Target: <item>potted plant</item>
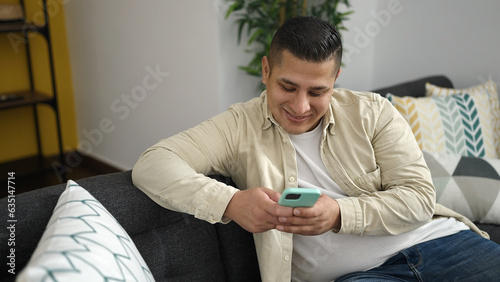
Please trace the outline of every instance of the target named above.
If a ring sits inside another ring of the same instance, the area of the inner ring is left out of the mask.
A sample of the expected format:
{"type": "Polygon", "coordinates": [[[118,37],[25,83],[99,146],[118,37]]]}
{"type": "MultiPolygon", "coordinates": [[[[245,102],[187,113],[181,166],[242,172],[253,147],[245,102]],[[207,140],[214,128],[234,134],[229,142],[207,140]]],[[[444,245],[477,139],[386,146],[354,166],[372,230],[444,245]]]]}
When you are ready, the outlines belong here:
{"type": "Polygon", "coordinates": [[[245,29],[249,37],[247,44],[247,51],[255,54],[247,66],[240,66],[241,69],[254,76],[261,77],[261,61],[262,57],[268,54],[273,36],[275,32],[287,19],[299,16],[315,16],[331,23],[340,31],[347,30],[343,23],[353,11],[347,11],[341,12],[338,8],[339,4],[344,4],[348,9],[350,6],[349,0],[318,0],[314,1],[302,0],[225,0],[230,4],[226,14],[226,19],[232,14],[234,14],[238,25],[238,45],[241,41],[242,35],[245,29]]]}

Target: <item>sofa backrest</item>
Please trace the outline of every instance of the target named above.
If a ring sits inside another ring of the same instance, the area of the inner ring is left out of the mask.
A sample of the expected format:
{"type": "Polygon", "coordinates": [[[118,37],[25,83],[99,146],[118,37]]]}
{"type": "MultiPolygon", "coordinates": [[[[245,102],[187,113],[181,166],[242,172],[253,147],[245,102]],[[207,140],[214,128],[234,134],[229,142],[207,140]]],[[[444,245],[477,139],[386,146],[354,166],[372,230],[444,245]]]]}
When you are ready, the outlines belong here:
{"type": "MultiPolygon", "coordinates": [[[[127,171],[76,180],[77,183],[89,192],[111,213],[130,236],[153,274],[156,280],[161,281],[170,279],[186,281],[241,281],[246,278],[250,281],[259,281],[260,275],[252,235],[234,223],[226,224],[211,224],[197,219],[189,215],[168,210],[158,205],[132,184],[131,171],[127,171]]],[[[61,184],[16,195],[16,216],[18,220],[16,227],[16,274],[20,271],[28,262],[40,239],[50,218],[58,200],[66,185],[61,184]]],[[[7,272],[6,256],[2,256],[0,277],[2,281],[14,281],[15,277],[7,272]]],[[[3,228],[0,232],[0,241],[5,242],[9,235],[7,229],[3,228]]],[[[8,244],[0,244],[0,253],[7,254],[9,250],[8,244]]],[[[6,213],[0,213],[1,222],[7,222],[6,213]]],[[[1,206],[7,206],[7,198],[0,200],[1,206]]],[[[220,181],[230,181],[220,177],[220,181]]]]}
{"type": "Polygon", "coordinates": [[[375,92],[380,94],[385,97],[387,93],[391,93],[397,96],[425,97],[425,86],[426,82],[442,87],[453,88],[453,84],[448,77],[441,75],[434,75],[413,80],[386,87],[373,90],[375,92]]]}

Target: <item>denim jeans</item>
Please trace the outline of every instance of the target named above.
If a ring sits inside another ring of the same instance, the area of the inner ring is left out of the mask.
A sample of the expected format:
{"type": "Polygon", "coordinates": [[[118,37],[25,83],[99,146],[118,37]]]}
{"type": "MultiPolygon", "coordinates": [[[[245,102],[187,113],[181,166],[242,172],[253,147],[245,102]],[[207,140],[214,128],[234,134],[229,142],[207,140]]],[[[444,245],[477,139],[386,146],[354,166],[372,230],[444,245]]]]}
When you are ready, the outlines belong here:
{"type": "Polygon", "coordinates": [[[379,267],[367,271],[351,273],[343,276],[336,280],[344,282],[349,281],[441,281],[500,281],[500,245],[492,241],[486,239],[467,229],[456,234],[433,240],[416,245],[407,249],[403,250],[379,267]]]}

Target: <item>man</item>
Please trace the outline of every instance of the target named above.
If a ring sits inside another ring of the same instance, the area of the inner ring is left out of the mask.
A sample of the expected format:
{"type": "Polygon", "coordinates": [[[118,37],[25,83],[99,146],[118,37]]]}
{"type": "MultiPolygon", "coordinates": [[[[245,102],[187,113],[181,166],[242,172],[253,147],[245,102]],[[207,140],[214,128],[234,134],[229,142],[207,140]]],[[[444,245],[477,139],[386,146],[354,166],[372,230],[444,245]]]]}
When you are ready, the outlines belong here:
{"type": "Polygon", "coordinates": [[[334,84],[340,73],[342,46],[338,31],[327,23],[312,17],[299,17],[286,22],[274,36],[269,56],[262,59],[264,93],[246,103],[233,105],[229,110],[193,128],[157,143],[142,155],[133,170],[133,183],[159,204],[167,208],[188,213],[212,223],[234,221],[253,234],[263,281],[339,281],[359,278],[393,280],[450,280],[475,278],[485,280],[500,276],[500,246],[476,234],[487,236],[465,218],[435,203],[435,190],[422,154],[407,123],[386,99],[374,93],[334,89],[334,84]],[[277,205],[282,190],[291,187],[320,188],[323,193],[312,208],[293,208],[277,205]],[[215,173],[230,176],[241,190],[215,181],[204,176],[215,173]]]}

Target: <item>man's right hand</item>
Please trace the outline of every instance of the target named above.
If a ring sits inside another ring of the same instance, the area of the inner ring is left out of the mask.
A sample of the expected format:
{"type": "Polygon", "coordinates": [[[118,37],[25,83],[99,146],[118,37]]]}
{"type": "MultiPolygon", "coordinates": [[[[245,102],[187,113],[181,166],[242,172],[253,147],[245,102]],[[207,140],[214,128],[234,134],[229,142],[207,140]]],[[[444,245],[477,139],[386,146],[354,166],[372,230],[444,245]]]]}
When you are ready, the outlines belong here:
{"type": "Polygon", "coordinates": [[[293,215],[293,208],[279,205],[278,201],[281,195],[277,192],[268,188],[258,187],[236,192],[225,209],[224,217],[228,218],[234,221],[246,230],[252,233],[258,233],[267,231],[271,229],[275,229],[276,225],[280,224],[277,217],[288,217],[293,215]]]}

